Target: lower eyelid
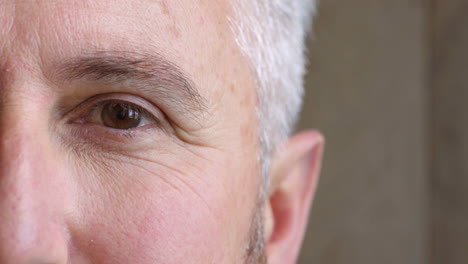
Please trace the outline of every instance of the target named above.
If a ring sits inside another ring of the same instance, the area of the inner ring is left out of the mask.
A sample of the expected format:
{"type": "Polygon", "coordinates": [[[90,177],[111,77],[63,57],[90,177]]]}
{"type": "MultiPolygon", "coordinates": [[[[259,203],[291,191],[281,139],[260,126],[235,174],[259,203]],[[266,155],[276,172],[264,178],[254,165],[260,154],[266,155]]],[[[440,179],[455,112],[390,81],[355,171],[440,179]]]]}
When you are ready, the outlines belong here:
{"type": "Polygon", "coordinates": [[[99,144],[109,142],[118,142],[123,143],[122,140],[129,139],[143,139],[147,138],[144,134],[151,134],[158,133],[162,130],[160,128],[153,124],[144,125],[133,129],[119,129],[111,128],[96,124],[88,123],[77,123],[72,125],[73,135],[78,136],[81,138],[85,138],[87,142],[88,140],[95,141],[99,144]]]}
{"type": "Polygon", "coordinates": [[[83,124],[75,123],[69,125],[67,130],[60,134],[63,142],[63,143],[77,153],[86,153],[95,154],[96,152],[119,153],[131,151],[140,151],[143,149],[154,148],[157,141],[167,141],[167,134],[156,126],[149,125],[130,130],[122,130],[105,128],[105,127],[93,124],[83,124]]]}

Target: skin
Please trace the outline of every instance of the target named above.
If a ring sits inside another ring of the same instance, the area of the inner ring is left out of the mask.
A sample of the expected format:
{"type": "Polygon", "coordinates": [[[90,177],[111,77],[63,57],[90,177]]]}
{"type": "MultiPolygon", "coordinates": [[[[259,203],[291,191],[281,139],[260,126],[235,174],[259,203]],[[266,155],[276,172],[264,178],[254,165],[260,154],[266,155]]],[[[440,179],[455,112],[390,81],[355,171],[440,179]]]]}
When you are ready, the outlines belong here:
{"type": "Polygon", "coordinates": [[[230,263],[275,263],[294,263],[298,253],[319,169],[323,139],[317,132],[304,132],[290,139],[275,157],[272,170],[272,185],[269,201],[257,201],[261,182],[260,167],[257,161],[259,146],[257,134],[255,79],[235,42],[227,19],[232,13],[229,2],[180,0],[176,1],[20,1],[0,0],[0,133],[0,263],[8,264],[57,263],[230,263]],[[177,85],[161,91],[159,95],[134,88],[139,85],[150,87],[155,84],[140,80],[133,82],[131,78],[78,78],[66,73],[76,68],[76,60],[99,57],[133,57],[174,66],[176,75],[165,76],[172,84],[174,76],[182,75],[199,94],[195,100],[188,98],[177,85]],[[110,100],[124,101],[142,107],[149,114],[145,125],[126,130],[110,128],[101,123],[94,107],[110,100]],[[265,248],[251,249],[257,239],[265,240],[265,248]]]}

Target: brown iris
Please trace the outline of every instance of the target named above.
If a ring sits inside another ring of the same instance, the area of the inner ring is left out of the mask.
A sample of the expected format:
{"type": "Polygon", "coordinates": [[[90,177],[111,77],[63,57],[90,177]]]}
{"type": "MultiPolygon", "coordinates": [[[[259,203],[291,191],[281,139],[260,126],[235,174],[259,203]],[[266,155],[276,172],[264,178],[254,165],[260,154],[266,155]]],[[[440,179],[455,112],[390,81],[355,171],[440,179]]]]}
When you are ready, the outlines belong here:
{"type": "Polygon", "coordinates": [[[108,103],[103,106],[101,114],[101,118],[104,125],[111,128],[120,129],[129,129],[137,127],[141,121],[140,110],[136,107],[128,104],[120,103],[108,103]]]}

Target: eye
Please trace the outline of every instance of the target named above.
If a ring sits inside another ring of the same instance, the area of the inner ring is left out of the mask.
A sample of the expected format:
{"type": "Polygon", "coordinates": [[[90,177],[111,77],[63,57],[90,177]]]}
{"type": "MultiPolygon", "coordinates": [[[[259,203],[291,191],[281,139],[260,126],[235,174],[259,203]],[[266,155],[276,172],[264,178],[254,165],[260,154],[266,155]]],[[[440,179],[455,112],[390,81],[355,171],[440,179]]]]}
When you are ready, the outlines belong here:
{"type": "Polygon", "coordinates": [[[97,103],[81,122],[97,124],[114,129],[127,130],[158,123],[156,118],[143,108],[134,104],[122,101],[106,101],[108,102],[97,103]]]}
{"type": "Polygon", "coordinates": [[[128,104],[118,103],[108,103],[103,106],[101,112],[101,119],[104,125],[111,128],[122,129],[129,129],[134,128],[139,126],[141,122],[141,118],[140,109],[128,104]]]}

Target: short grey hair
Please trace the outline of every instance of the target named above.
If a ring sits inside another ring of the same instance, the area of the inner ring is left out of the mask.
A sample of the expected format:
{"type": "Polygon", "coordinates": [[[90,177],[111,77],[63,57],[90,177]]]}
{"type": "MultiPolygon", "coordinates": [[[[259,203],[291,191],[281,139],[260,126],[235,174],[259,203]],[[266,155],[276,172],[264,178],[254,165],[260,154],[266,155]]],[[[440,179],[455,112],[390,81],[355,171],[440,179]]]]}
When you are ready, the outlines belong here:
{"type": "Polygon", "coordinates": [[[315,12],[316,0],[233,0],[233,8],[235,17],[231,19],[231,25],[235,35],[237,43],[244,54],[250,61],[252,69],[256,76],[258,101],[257,114],[259,122],[260,132],[259,138],[261,146],[259,154],[259,161],[261,165],[263,177],[263,185],[259,196],[264,199],[269,186],[269,170],[271,163],[272,155],[291,133],[298,118],[302,103],[302,97],[304,92],[303,83],[306,61],[305,50],[305,40],[312,23],[311,18],[315,12]]]}

